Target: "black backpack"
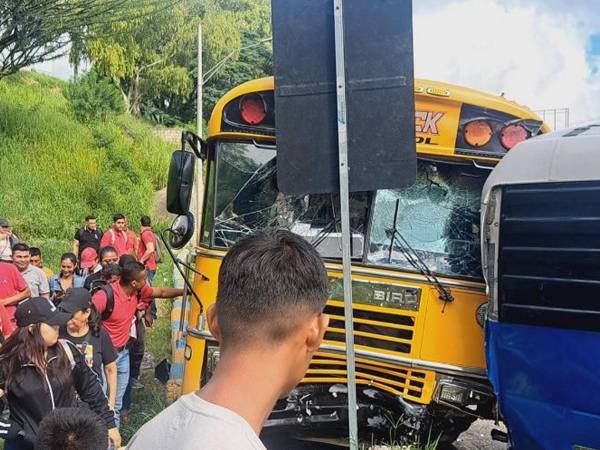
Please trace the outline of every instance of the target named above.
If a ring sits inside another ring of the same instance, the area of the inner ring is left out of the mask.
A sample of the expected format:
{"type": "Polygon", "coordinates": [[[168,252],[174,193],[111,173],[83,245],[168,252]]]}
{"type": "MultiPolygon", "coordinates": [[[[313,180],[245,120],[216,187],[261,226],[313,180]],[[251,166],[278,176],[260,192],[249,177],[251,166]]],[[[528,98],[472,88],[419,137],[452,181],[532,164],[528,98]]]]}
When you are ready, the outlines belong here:
{"type": "Polygon", "coordinates": [[[114,307],[114,293],[112,287],[104,280],[98,280],[93,282],[90,289],[92,296],[100,290],[104,291],[107,299],[106,306],[104,310],[101,315],[102,321],[106,321],[111,315],[113,311],[114,307]]]}

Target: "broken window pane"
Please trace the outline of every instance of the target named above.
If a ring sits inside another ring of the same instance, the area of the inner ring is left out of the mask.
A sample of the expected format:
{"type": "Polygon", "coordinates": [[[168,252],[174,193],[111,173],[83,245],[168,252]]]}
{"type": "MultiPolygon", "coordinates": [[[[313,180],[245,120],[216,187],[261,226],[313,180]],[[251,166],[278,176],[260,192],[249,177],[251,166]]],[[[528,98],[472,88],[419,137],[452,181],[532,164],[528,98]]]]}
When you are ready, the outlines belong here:
{"type": "Polygon", "coordinates": [[[420,160],[418,167],[417,182],[408,188],[393,190],[382,190],[377,192],[374,208],[368,259],[371,263],[389,265],[413,271],[415,270],[409,261],[411,256],[403,252],[393,232],[395,228],[433,273],[450,276],[481,277],[480,244],[479,236],[480,194],[488,173],[467,165],[457,165],[429,162],[420,160]]]}
{"type": "MultiPolygon", "coordinates": [[[[286,195],[278,191],[276,177],[276,150],[269,148],[261,148],[249,143],[220,143],[217,149],[217,186],[214,231],[214,241],[216,246],[229,247],[243,237],[265,228],[286,228],[304,237],[315,246],[323,257],[341,257],[341,243],[339,201],[338,195],[322,194],[300,195],[286,195]]],[[[363,250],[369,197],[368,193],[353,193],[350,198],[352,239],[352,257],[361,257],[363,250]]]]}

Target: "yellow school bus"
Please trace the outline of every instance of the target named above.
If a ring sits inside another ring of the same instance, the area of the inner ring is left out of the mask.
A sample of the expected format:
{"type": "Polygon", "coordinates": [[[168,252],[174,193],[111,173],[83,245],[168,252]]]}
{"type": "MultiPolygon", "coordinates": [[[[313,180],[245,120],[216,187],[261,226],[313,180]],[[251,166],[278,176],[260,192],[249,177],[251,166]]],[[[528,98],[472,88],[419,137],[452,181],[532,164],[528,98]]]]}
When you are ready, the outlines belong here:
{"type": "MultiPolygon", "coordinates": [[[[496,163],[519,142],[550,130],[532,111],[504,98],[449,84],[417,79],[415,83],[418,170],[416,183],[408,188],[350,194],[356,376],[360,439],[390,438],[390,429],[409,439],[441,436],[441,441],[453,441],[478,417],[493,418],[495,400],[486,376],[483,323],[486,301],[480,258],[480,195],[485,180],[496,163]]],[[[196,248],[194,288],[202,304],[189,300],[183,393],[195,390],[209,379],[219,359],[218,346],[207,331],[201,309],[215,302],[220,264],[229,247],[243,237],[265,227],[286,227],[310,241],[322,255],[330,277],[331,297],[326,308],[332,319],[324,341],[300,385],[286,398],[278,401],[263,431],[303,437],[330,437],[347,435],[347,416],[339,198],[330,194],[289,196],[277,191],[274,82],[272,77],[250,81],[232,89],[217,102],[208,125],[205,190],[200,235],[196,248]]],[[[310,136],[306,136],[306,145],[312,145],[310,136]]]]}

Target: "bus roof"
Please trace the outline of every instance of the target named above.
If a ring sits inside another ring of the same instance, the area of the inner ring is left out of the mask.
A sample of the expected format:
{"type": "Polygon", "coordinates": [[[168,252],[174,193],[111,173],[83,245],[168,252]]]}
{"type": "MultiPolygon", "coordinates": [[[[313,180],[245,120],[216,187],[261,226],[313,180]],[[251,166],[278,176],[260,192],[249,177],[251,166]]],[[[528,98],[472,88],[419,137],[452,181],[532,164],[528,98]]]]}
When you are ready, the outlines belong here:
{"type": "Polygon", "coordinates": [[[539,136],[520,143],[501,160],[488,178],[484,187],[482,198],[487,203],[488,194],[493,187],[503,185],[568,181],[583,181],[600,180],[600,121],[597,121],[539,136]]]}
{"type": "MultiPolygon", "coordinates": [[[[505,98],[501,95],[495,95],[451,84],[421,79],[415,79],[415,94],[433,99],[441,97],[463,103],[481,106],[519,117],[536,118],[535,114],[528,108],[505,98]]],[[[225,94],[216,104],[211,115],[208,126],[208,138],[221,133],[221,120],[224,107],[235,98],[251,92],[274,90],[274,77],[266,77],[249,81],[235,87],[225,94]]],[[[544,124],[542,131],[546,133],[550,129],[544,124]]]]}

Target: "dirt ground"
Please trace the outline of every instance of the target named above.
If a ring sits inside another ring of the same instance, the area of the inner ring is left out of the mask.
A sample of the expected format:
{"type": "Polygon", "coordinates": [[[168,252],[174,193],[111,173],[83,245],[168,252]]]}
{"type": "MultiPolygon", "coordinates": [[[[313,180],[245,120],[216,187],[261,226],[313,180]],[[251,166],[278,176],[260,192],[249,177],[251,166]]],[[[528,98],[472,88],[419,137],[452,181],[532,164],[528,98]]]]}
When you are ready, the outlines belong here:
{"type": "Polygon", "coordinates": [[[482,449],[491,450],[507,450],[507,444],[491,440],[490,431],[495,428],[506,432],[506,428],[502,425],[497,426],[491,421],[477,420],[466,432],[462,434],[456,442],[451,446],[447,447],[447,449],[460,450],[478,450],[482,449]]]}

